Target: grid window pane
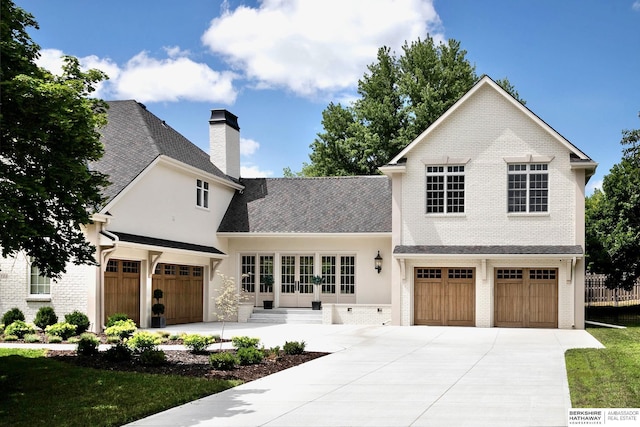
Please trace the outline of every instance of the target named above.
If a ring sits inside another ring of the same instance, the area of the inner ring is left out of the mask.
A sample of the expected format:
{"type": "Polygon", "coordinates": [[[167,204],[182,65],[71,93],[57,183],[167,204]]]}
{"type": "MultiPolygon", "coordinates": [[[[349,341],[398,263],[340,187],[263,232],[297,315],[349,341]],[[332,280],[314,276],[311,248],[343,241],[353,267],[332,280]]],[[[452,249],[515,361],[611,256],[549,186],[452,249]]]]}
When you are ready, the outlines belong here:
{"type": "Polygon", "coordinates": [[[426,166],[426,213],[464,213],[464,208],[465,186],[464,165],[452,165],[447,167],[441,166],[426,166]]]}
{"type": "Polygon", "coordinates": [[[440,213],[444,212],[444,176],[440,175],[430,175],[426,177],[427,188],[426,193],[426,213],[440,213]]]}
{"type": "Polygon", "coordinates": [[[341,294],[355,294],[355,256],[340,256],[340,282],[340,290],[341,294]]]}
{"type": "Polygon", "coordinates": [[[259,267],[260,271],[260,293],[273,293],[273,275],[274,259],[273,255],[262,255],[259,257],[260,263],[259,267]],[[264,280],[268,277],[271,279],[268,281],[272,283],[266,284],[264,280]]]}
{"type": "Polygon", "coordinates": [[[321,261],[321,268],[322,272],[321,276],[325,279],[321,286],[321,292],[324,294],[336,294],[336,256],[322,256],[321,261]]]}
{"type": "Polygon", "coordinates": [[[295,256],[285,255],[281,257],[281,291],[284,293],[295,293],[295,256]]]}
{"type": "Polygon", "coordinates": [[[242,289],[242,290],[251,293],[255,292],[255,255],[243,255],[241,258],[242,289]]]}
{"type": "Polygon", "coordinates": [[[30,270],[30,294],[35,295],[50,295],[50,279],[42,275],[38,267],[32,264],[30,270]]]}
{"type": "Polygon", "coordinates": [[[508,212],[548,212],[548,164],[510,164],[508,167],[508,212]]]}
{"type": "Polygon", "coordinates": [[[208,197],[209,191],[209,183],[201,180],[197,180],[196,191],[196,202],[197,206],[207,208],[209,207],[209,201],[208,197]]]}
{"type": "Polygon", "coordinates": [[[441,269],[423,268],[418,268],[416,272],[416,276],[417,278],[426,279],[436,279],[441,278],[442,271],[441,269]]]}

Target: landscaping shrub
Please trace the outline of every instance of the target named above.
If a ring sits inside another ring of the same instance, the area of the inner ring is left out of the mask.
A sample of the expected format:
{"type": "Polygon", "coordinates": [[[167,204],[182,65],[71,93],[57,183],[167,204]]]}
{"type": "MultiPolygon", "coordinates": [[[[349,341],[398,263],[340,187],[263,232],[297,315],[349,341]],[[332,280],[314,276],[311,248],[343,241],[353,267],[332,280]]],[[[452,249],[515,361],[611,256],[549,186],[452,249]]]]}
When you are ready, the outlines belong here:
{"type": "Polygon", "coordinates": [[[297,342],[299,341],[293,341],[291,342],[285,342],[283,349],[285,353],[285,354],[292,355],[301,354],[304,352],[306,345],[307,344],[303,341],[297,342]]]}
{"type": "Polygon", "coordinates": [[[50,343],[60,343],[62,342],[62,338],[58,336],[52,335],[47,335],[47,342],[50,343]]]}
{"type": "Polygon", "coordinates": [[[260,350],[255,347],[242,347],[237,350],[236,356],[237,355],[240,365],[248,365],[257,364],[261,362],[264,358],[264,353],[260,350]]]}
{"type": "Polygon", "coordinates": [[[23,321],[25,321],[25,317],[21,310],[19,308],[15,307],[8,311],[3,315],[2,322],[5,326],[7,326],[13,323],[18,320],[23,321]]]}
{"type": "Polygon", "coordinates": [[[113,326],[116,322],[120,321],[127,320],[129,319],[128,315],[124,313],[116,313],[108,317],[106,325],[107,328],[113,326]]]}
{"type": "Polygon", "coordinates": [[[130,349],[139,354],[148,351],[157,349],[157,345],[161,343],[161,337],[155,333],[144,331],[138,331],[130,338],[126,342],[126,344],[130,349]]]}
{"type": "Polygon", "coordinates": [[[40,336],[37,334],[26,334],[23,339],[27,343],[36,343],[41,341],[40,336]]]}
{"type": "Polygon", "coordinates": [[[5,327],[5,341],[6,339],[6,335],[12,335],[16,336],[20,339],[24,337],[27,334],[32,334],[36,333],[34,325],[28,324],[21,320],[17,320],[5,327]]]}
{"type": "Polygon", "coordinates": [[[115,344],[120,342],[121,340],[119,336],[107,336],[106,341],[107,343],[111,344],[115,344]]]}
{"type": "Polygon", "coordinates": [[[116,345],[112,346],[105,352],[104,356],[107,360],[112,361],[118,362],[127,361],[131,360],[132,356],[132,350],[122,342],[118,342],[116,345]]]}
{"type": "Polygon", "coordinates": [[[199,353],[205,351],[208,346],[214,342],[215,342],[214,338],[210,336],[206,336],[198,334],[188,334],[183,337],[183,344],[193,353],[199,353]]]}
{"type": "Polygon", "coordinates": [[[50,325],[45,328],[45,332],[50,335],[60,336],[63,340],[66,340],[75,334],[76,330],[76,326],[65,322],[59,322],[55,324],[50,325]]]}
{"type": "Polygon", "coordinates": [[[58,317],[55,313],[53,307],[48,306],[44,306],[39,308],[35,318],[34,323],[37,327],[43,330],[48,326],[54,324],[58,322],[58,317]]]}
{"type": "Polygon", "coordinates": [[[139,356],[139,360],[141,364],[148,366],[158,366],[163,364],[166,360],[166,355],[164,351],[157,349],[150,349],[142,352],[139,356]]]}
{"type": "Polygon", "coordinates": [[[253,338],[246,336],[241,336],[237,337],[232,337],[232,345],[238,349],[245,348],[257,348],[258,344],[259,344],[260,340],[259,338],[253,338]]]}
{"type": "Polygon", "coordinates": [[[13,342],[18,340],[19,339],[18,336],[15,335],[5,334],[3,338],[5,342],[13,342]]]}
{"type": "Polygon", "coordinates": [[[5,326],[3,323],[0,323],[0,334],[1,336],[4,332],[5,326]]]}
{"type": "Polygon", "coordinates": [[[80,335],[87,331],[90,325],[89,319],[85,314],[77,310],[65,315],[65,321],[68,323],[76,326],[76,334],[80,335]]]}
{"type": "Polygon", "coordinates": [[[181,337],[181,335],[176,334],[173,334],[169,335],[168,339],[174,341],[179,340],[181,337]]]}
{"type": "Polygon", "coordinates": [[[89,333],[83,333],[80,337],[78,342],[76,351],[78,355],[83,356],[89,356],[94,355],[98,353],[100,341],[96,335],[89,333]]]}
{"type": "Polygon", "coordinates": [[[233,353],[227,352],[218,352],[210,355],[209,360],[210,364],[214,369],[221,370],[233,370],[239,362],[237,357],[233,353]]]}
{"type": "Polygon", "coordinates": [[[123,339],[130,337],[137,329],[134,321],[130,319],[124,320],[118,320],[113,323],[113,325],[105,329],[105,334],[108,336],[116,336],[123,339]]]}

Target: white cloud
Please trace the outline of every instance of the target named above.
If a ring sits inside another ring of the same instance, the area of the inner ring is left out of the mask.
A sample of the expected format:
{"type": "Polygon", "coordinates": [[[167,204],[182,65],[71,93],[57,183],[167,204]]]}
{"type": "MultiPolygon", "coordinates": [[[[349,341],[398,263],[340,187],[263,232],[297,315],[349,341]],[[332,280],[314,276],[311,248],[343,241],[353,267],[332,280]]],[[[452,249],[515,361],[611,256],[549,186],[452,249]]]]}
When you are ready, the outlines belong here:
{"type": "Polygon", "coordinates": [[[228,72],[220,72],[212,70],[207,64],[195,62],[186,57],[180,57],[164,59],[151,58],[146,52],[141,52],[128,61],[114,85],[114,92],[118,98],[133,98],[142,102],[176,101],[183,100],[215,102],[220,102],[231,104],[235,101],[237,93],[233,86],[234,73],[228,72]]]}
{"type": "MultiPolygon", "coordinates": [[[[206,64],[196,62],[188,58],[189,52],[176,47],[164,47],[169,58],[159,59],[151,57],[144,51],[133,57],[122,67],[108,58],[100,58],[93,55],[78,59],[83,69],[95,68],[103,71],[111,78],[106,82],[99,83],[95,96],[107,99],[135,99],[141,102],[174,102],[183,100],[192,101],[218,102],[229,105],[234,103],[238,93],[232,83],[237,75],[228,71],[219,72],[212,69],[206,64]]],[[[62,57],[65,53],[56,49],[43,49],[37,64],[58,75],[62,73],[62,57]]]]}
{"type": "Polygon", "coordinates": [[[249,156],[254,154],[259,148],[260,144],[252,139],[240,138],[240,151],[241,155],[245,156],[249,156]]]}
{"type": "Polygon", "coordinates": [[[240,6],[233,10],[223,7],[221,16],[213,20],[202,38],[203,43],[213,52],[223,55],[233,66],[243,70],[247,77],[255,81],[258,87],[284,87],[300,95],[311,96],[321,92],[334,92],[353,88],[366,69],[366,65],[375,61],[378,47],[386,45],[398,52],[405,40],[424,39],[428,32],[439,41],[443,35],[435,33],[440,29],[440,21],[431,1],[419,0],[334,0],[317,1],[299,0],[263,0],[258,8],[240,6]]]}
{"type": "Polygon", "coordinates": [[[640,11],[640,0],[635,0],[632,5],[632,9],[636,11],[640,11]]]}
{"type": "Polygon", "coordinates": [[[241,177],[246,178],[254,178],[269,177],[273,176],[273,171],[269,170],[261,170],[259,166],[252,164],[245,166],[241,166],[241,170],[240,173],[241,177]]]}

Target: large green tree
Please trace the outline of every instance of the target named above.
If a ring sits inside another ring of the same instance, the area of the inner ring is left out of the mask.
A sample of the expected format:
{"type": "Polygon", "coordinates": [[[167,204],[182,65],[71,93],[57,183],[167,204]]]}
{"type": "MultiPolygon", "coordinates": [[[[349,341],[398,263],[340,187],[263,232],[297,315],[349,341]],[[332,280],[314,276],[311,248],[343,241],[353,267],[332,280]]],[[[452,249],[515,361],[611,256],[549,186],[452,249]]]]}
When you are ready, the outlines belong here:
{"type": "Polygon", "coordinates": [[[597,191],[586,200],[586,232],[588,267],[593,272],[606,274],[606,286],[612,289],[619,288],[630,290],[637,282],[640,276],[640,129],[623,131],[621,143],[625,148],[621,162],[613,166],[608,175],[604,177],[602,191],[597,191]]]}
{"type": "MultiPolygon", "coordinates": [[[[322,112],[323,129],[311,145],[310,164],[303,165],[302,176],[358,175],[376,174],[378,167],[387,163],[459,99],[478,79],[474,67],[466,58],[466,51],[461,49],[460,42],[452,39],[443,44],[436,43],[430,36],[425,39],[403,44],[401,57],[396,57],[387,46],[378,50],[377,59],[358,82],[358,99],[348,106],[332,103],[322,112]]],[[[506,78],[497,82],[522,102],[514,88],[506,78]]]]}
{"type": "Polygon", "coordinates": [[[12,256],[21,250],[31,257],[44,275],[55,277],[65,271],[65,264],[70,261],[79,264],[95,262],[93,256],[95,249],[87,243],[80,227],[90,222],[90,212],[102,203],[101,188],[107,184],[105,176],[89,170],[88,163],[100,159],[103,153],[97,129],[106,122],[106,104],[100,100],[89,98],[97,83],[105,79],[107,75],[97,70],[81,71],[77,58],[65,57],[63,76],[56,76],[35,64],[40,48],[30,37],[26,30],[39,28],[34,17],[8,0],[1,3],[0,40],[0,243],[3,256],[12,256]]]}

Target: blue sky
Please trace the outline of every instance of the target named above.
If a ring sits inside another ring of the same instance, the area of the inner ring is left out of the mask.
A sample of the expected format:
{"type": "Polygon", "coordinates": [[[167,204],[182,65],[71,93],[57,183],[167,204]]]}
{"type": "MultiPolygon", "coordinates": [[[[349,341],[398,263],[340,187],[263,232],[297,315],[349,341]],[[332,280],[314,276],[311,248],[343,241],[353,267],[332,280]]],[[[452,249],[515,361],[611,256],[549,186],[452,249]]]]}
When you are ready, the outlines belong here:
{"type": "Polygon", "coordinates": [[[403,42],[431,34],[436,40],[459,39],[478,75],[487,74],[495,79],[508,77],[530,109],[600,164],[596,175],[589,184],[589,192],[621,157],[621,130],[640,128],[640,0],[395,0],[306,0],[222,1],[112,0],[107,2],[79,0],[16,0],[16,4],[34,15],[41,28],[30,35],[42,48],[41,65],[56,71],[61,54],[77,56],[84,66],[102,69],[112,78],[98,92],[103,99],[136,99],[201,148],[208,152],[208,119],[212,108],[225,108],[239,116],[243,154],[241,160],[242,176],[281,176],[285,166],[297,172],[308,159],[310,145],[321,128],[321,114],[329,102],[347,102],[354,98],[357,81],[375,59],[378,46],[388,45],[398,53],[403,42]]]}

